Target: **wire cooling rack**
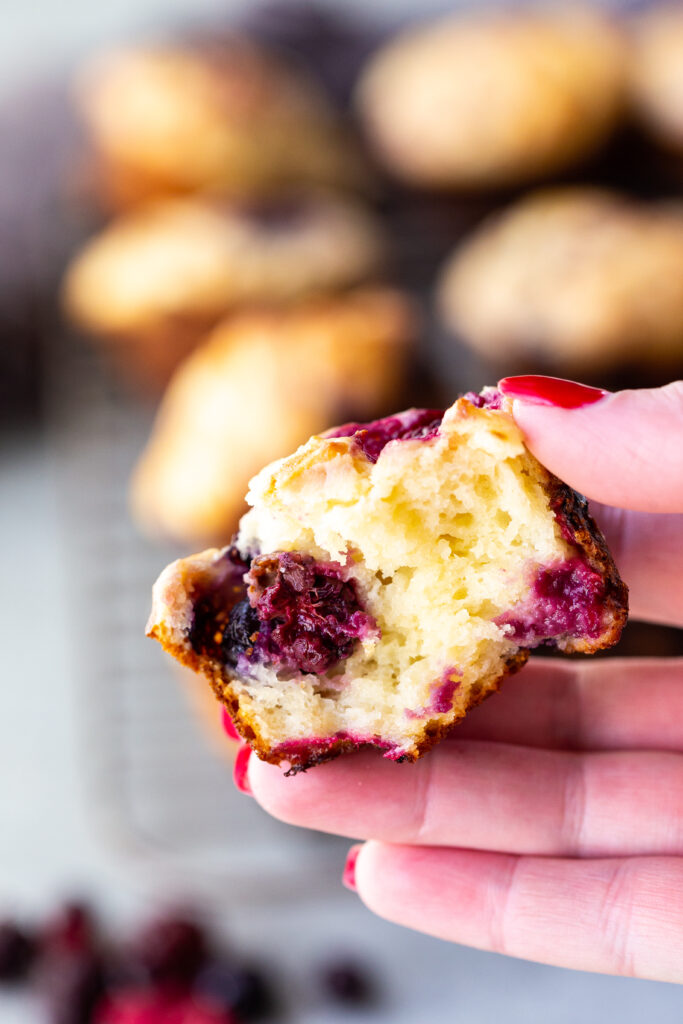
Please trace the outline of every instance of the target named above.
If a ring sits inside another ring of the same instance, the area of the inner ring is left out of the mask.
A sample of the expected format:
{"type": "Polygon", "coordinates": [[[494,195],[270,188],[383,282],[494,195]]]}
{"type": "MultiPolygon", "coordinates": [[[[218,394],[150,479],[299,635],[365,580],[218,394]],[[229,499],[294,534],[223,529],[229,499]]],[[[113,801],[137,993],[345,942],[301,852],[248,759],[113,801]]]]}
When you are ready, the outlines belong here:
{"type": "Polygon", "coordinates": [[[126,504],[129,474],[148,434],[152,416],[151,407],[130,397],[112,381],[97,352],[74,337],[62,336],[55,340],[48,357],[48,432],[57,477],[64,536],[78,712],[82,720],[83,770],[89,806],[108,839],[156,872],[174,874],[215,895],[217,879],[229,882],[232,904],[236,894],[251,902],[267,884],[268,898],[291,897],[299,885],[309,896],[337,876],[345,843],[320,834],[292,828],[270,818],[255,803],[239,794],[231,783],[229,759],[211,748],[192,710],[170,659],[143,635],[153,582],[164,564],[183,552],[156,547],[139,535],[131,521],[126,504]]]}

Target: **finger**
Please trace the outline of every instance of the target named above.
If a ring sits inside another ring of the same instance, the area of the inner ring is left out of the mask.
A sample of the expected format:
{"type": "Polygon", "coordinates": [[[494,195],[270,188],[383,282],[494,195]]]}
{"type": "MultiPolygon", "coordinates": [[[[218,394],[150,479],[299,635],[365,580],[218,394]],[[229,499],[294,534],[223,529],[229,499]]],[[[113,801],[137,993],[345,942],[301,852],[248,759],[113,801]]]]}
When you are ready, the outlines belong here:
{"type": "Polygon", "coordinates": [[[452,739],[483,739],[527,746],[580,750],[652,749],[677,751],[683,748],[683,659],[633,659],[602,660],[590,662],[532,659],[521,672],[506,681],[499,694],[471,711],[466,718],[451,734],[452,739]]]}
{"type": "Polygon", "coordinates": [[[683,549],[683,514],[652,514],[628,511],[594,503],[591,510],[605,536],[621,575],[629,588],[630,614],[632,618],[678,626],[683,625],[683,577],[680,554],[683,549]]]}
{"type": "Polygon", "coordinates": [[[324,766],[309,774],[291,780],[278,773],[250,770],[251,788],[258,801],[272,814],[291,823],[350,837],[429,846],[452,846],[518,853],[587,857],[683,853],[683,755],[664,752],[579,753],[533,749],[479,740],[448,743],[417,764],[400,768],[366,753],[324,766]]]}
{"type": "MultiPolygon", "coordinates": [[[[513,399],[513,416],[525,435],[526,443],[543,465],[587,497],[616,507],[651,512],[683,512],[683,460],[681,456],[681,439],[683,435],[683,381],[675,382],[666,387],[588,396],[590,403],[573,408],[564,408],[554,402],[571,403],[572,385],[549,378],[506,378],[498,384],[504,394],[513,399]]],[[[581,392],[575,392],[577,402],[581,399],[581,392]]]]}
{"type": "Polygon", "coordinates": [[[355,864],[355,886],[360,897],[372,911],[391,921],[447,940],[508,955],[576,969],[678,982],[683,980],[683,862],[677,858],[647,858],[588,860],[582,861],[387,845],[373,842],[362,847],[355,864]]]}

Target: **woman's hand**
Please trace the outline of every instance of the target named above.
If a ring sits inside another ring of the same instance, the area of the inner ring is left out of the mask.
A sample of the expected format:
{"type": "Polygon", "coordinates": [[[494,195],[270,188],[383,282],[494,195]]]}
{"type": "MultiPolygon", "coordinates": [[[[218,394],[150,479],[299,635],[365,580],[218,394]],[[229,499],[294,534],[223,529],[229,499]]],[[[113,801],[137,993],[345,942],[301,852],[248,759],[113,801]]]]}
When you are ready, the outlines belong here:
{"type": "MultiPolygon", "coordinates": [[[[472,712],[444,743],[417,764],[397,766],[367,752],[340,759],[293,778],[284,777],[281,770],[242,755],[238,766],[244,783],[271,814],[295,824],[367,840],[351,850],[346,876],[370,909],[393,921],[456,942],[567,967],[683,982],[683,660],[536,661],[505,684],[500,695],[472,712]]],[[[613,394],[554,385],[546,378],[510,378],[500,385],[515,400],[514,413],[532,451],[551,471],[598,503],[593,507],[629,589],[633,617],[683,626],[683,382],[656,390],[613,394]]]]}

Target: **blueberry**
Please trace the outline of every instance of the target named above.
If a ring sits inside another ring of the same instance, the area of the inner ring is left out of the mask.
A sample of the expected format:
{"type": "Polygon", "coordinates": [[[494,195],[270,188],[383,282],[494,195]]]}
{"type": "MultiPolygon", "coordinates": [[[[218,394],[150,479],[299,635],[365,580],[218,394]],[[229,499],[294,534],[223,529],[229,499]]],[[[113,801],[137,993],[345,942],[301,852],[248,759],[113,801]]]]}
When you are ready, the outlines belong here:
{"type": "Polygon", "coordinates": [[[255,968],[219,961],[215,961],[206,965],[196,980],[196,993],[209,1004],[225,1012],[233,1013],[241,1020],[251,1020],[267,1014],[273,1007],[272,993],[263,973],[255,968]]]}
{"type": "Polygon", "coordinates": [[[245,653],[253,644],[253,636],[259,632],[259,620],[256,612],[250,605],[249,601],[245,599],[236,604],[230,614],[228,624],[223,634],[222,645],[223,655],[227,664],[236,665],[240,655],[245,653]]]}
{"type": "Polygon", "coordinates": [[[144,929],[134,946],[139,959],[151,980],[157,983],[170,983],[183,985],[191,983],[205,961],[207,953],[206,939],[202,930],[196,923],[182,918],[168,917],[155,921],[144,929]]]}
{"type": "Polygon", "coordinates": [[[0,984],[12,983],[21,981],[26,975],[35,955],[35,944],[25,931],[13,922],[9,921],[0,922],[0,984]]]}
{"type": "Polygon", "coordinates": [[[324,989],[331,998],[338,1002],[357,1005],[370,1003],[374,994],[369,976],[359,965],[350,961],[342,961],[329,964],[322,969],[320,977],[324,989]]]}

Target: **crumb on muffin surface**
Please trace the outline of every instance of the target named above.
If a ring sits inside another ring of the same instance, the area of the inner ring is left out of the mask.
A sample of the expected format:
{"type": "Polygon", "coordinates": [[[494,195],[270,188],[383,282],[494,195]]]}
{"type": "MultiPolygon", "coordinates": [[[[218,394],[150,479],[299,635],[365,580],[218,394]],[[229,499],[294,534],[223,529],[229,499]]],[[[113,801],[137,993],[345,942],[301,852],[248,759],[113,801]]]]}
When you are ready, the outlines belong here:
{"type": "Polygon", "coordinates": [[[615,641],[625,618],[626,591],[580,500],[545,471],[525,447],[513,419],[499,408],[500,394],[492,390],[457,401],[440,419],[434,410],[411,410],[386,420],[312,438],[293,455],[266,467],[252,482],[248,498],[252,508],[243,518],[234,547],[210,551],[170,566],[158,581],[149,631],[182,660],[206,672],[245,736],[265,759],[301,767],[362,744],[378,746],[393,760],[415,759],[526,660],[529,648],[549,641],[565,651],[594,651],[615,641]],[[207,625],[197,630],[196,609],[201,601],[207,625]],[[308,636],[325,641],[317,652],[306,649],[308,636]]]}

